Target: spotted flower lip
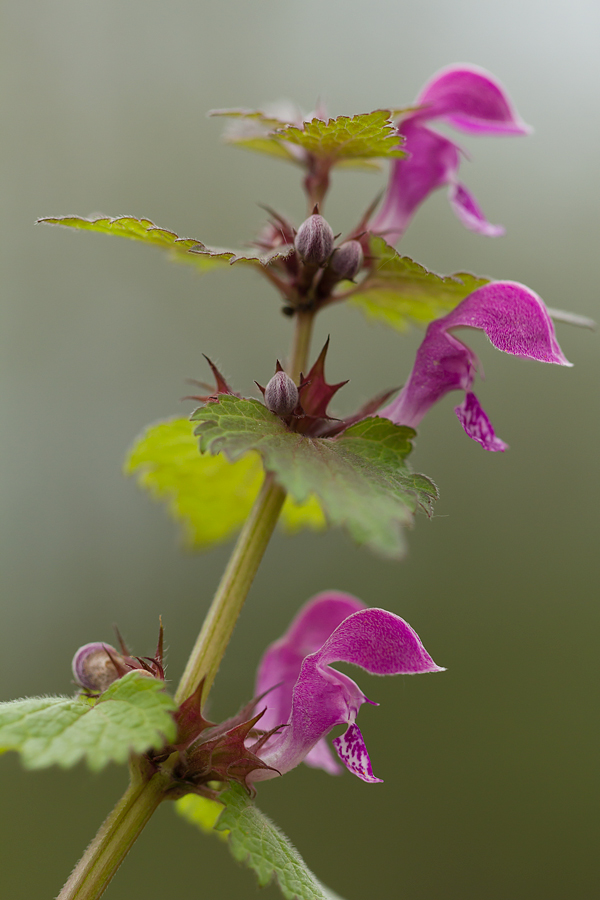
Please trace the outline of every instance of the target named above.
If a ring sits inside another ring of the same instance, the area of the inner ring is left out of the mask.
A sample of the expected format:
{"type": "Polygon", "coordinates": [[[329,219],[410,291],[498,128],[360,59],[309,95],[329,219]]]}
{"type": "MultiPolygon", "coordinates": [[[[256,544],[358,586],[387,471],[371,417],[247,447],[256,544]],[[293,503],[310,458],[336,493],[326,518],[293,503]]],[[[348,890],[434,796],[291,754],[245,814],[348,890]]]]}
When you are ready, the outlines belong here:
{"type": "Polygon", "coordinates": [[[413,369],[404,387],[393,401],[376,414],[400,425],[417,426],[430,407],[452,390],[465,390],[465,400],[455,411],[466,433],[488,451],[504,451],[508,446],[495,435],[492,425],[471,389],[479,364],[477,356],[451,332],[456,328],[465,327],[482,330],[497,349],[519,357],[566,366],[572,365],[565,357],[556,339],[552,322],[542,299],[530,289],[516,282],[502,281],[487,284],[472,293],[447,315],[432,322],[418,351],[413,369]]]}
{"type": "Polygon", "coordinates": [[[454,142],[430,128],[428,123],[437,120],[469,134],[488,135],[525,135],[532,131],[519,116],[503,86],[492,74],[478,66],[462,64],[450,66],[439,71],[424,86],[415,101],[417,108],[399,123],[398,132],[406,138],[402,148],[410,155],[392,162],[390,178],[381,209],[369,224],[369,230],[382,235],[391,244],[396,243],[403,234],[416,210],[432,191],[443,186],[448,186],[450,203],[456,215],[465,227],[488,236],[498,236],[504,232],[503,226],[494,225],[487,220],[476,199],[457,178],[462,151],[454,142]]]}
{"type": "Polygon", "coordinates": [[[262,747],[259,758],[273,770],[259,769],[250,775],[252,781],[266,780],[289,771],[303,761],[335,775],[341,770],[324,739],[335,725],[347,724],[347,731],[333,741],[337,754],[347,768],[364,781],[374,783],[381,780],[374,775],[364,741],[355,720],[360,707],[365,702],[371,703],[351,678],[330,667],[335,662],[352,663],[373,674],[411,674],[442,671],[429,656],[416,633],[403,619],[385,610],[366,607],[360,600],[346,593],[328,591],[315,596],[300,611],[283,637],[268,648],[259,667],[256,685],[257,695],[269,690],[265,700],[267,707],[260,725],[266,729],[282,726],[262,747]]]}

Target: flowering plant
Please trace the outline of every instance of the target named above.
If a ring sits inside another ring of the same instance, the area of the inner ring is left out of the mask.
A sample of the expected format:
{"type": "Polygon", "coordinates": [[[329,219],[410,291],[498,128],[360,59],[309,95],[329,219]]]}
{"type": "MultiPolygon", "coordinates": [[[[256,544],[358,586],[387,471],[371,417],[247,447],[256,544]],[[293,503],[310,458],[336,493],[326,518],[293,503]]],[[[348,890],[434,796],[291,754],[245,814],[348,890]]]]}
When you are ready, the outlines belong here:
{"type": "Polygon", "coordinates": [[[333,590],[316,596],[297,614],[285,635],[267,649],[259,666],[254,695],[238,713],[219,723],[207,718],[209,693],[253,579],[279,518],[289,529],[343,527],[354,541],[394,560],[405,554],[405,532],[419,509],[430,515],[439,492],[431,479],[412,470],[408,462],[419,423],[431,406],[453,389],[465,392],[456,413],[467,435],[489,451],[506,451],[471,388],[479,365],[475,353],[456,334],[457,329],[481,329],[496,349],[523,358],[569,367],[555,336],[552,316],[538,295],[524,285],[465,274],[439,276],[394,249],[421,203],[436,189],[447,186],[452,207],[464,226],[489,237],[500,234],[458,177],[461,148],[435,129],[438,122],[469,133],[517,135],[529,132],[496,78],[474,66],[452,66],[432,77],[411,107],[329,119],[321,108],[307,118],[293,109],[215,111],[233,122],[228,141],[293,163],[302,170],[309,214],[297,224],[275,210],[247,251],[217,249],[135,218],[44,218],[40,222],[112,234],[154,244],[202,272],[238,264],[253,269],[275,289],[294,330],[291,353],[254,397],[242,396],[207,358],[215,384],[198,383],[197,407],[189,418],[168,419],[150,427],[134,444],[125,466],[156,498],[165,499],[193,545],[206,547],[240,535],[176,691],[166,690],[162,627],[154,656],[134,656],[118,635],[119,648],[98,640],[82,646],[73,657],[76,696],[31,698],[0,704],[0,749],[19,751],[26,767],[71,766],[83,758],[92,769],[129,761],[132,782],[62,889],[59,900],[99,898],[156,808],[165,800],[174,801],[180,813],[206,830],[224,833],[235,856],[254,868],[262,885],[274,876],[285,896],[322,900],[333,895],[312,875],[287,839],[253,804],[262,780],[277,779],[302,762],[332,774],[342,771],[326,739],[335,727],[346,726],[332,741],[342,765],[366,783],[378,783],[356,717],[367,696],[337,664],[351,664],[376,675],[441,673],[413,628],[397,615],[333,590]],[[413,323],[427,328],[402,390],[385,388],[351,416],[339,418],[330,406],[345,383],[330,384],[324,374],[329,341],[314,360],[310,342],[316,315],[326,307],[346,302],[399,331],[413,323]],[[390,180],[380,209],[369,208],[340,238],[323,215],[332,170],[339,166],[373,167],[379,159],[390,163],[390,180]]]}

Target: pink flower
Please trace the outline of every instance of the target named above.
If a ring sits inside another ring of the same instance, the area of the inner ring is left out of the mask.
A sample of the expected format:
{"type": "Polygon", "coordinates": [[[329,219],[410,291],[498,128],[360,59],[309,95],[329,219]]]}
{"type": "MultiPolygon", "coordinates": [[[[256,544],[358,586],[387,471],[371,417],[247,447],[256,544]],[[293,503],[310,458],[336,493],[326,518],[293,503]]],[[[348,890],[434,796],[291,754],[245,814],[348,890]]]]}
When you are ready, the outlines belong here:
{"type": "Polygon", "coordinates": [[[422,89],[415,102],[419,108],[400,121],[398,131],[406,138],[403,147],[410,157],[392,161],[390,179],[381,210],[369,224],[369,230],[380,234],[391,244],[396,243],[403,234],[417,208],[433,190],[448,186],[450,202],[457,216],[467,228],[489,236],[503,234],[503,228],[488,222],[474,197],[458,179],[461,149],[452,141],[430,128],[428,122],[439,120],[467,133],[490,135],[518,135],[530,133],[530,129],[520,118],[502,85],[488,71],[473,65],[454,65],[441,70],[422,89]]]}
{"type": "Polygon", "coordinates": [[[260,759],[275,770],[259,769],[251,773],[250,780],[257,781],[272,778],[291,770],[302,761],[335,775],[340,769],[324,739],[335,725],[347,724],[347,731],[333,741],[337,754],[348,769],[364,781],[374,783],[382,780],[374,776],[364,741],[355,720],[361,704],[369,701],[353,680],[331,667],[334,662],[352,663],[375,675],[412,674],[441,671],[425,650],[417,634],[404,620],[385,610],[368,608],[358,599],[348,594],[331,591],[313,597],[296,616],[286,634],[267,649],[258,670],[256,694],[269,691],[264,700],[268,706],[259,726],[267,730],[282,726],[260,749],[260,759]]]}
{"type": "Polygon", "coordinates": [[[483,330],[493,345],[498,349],[517,356],[570,367],[556,339],[551,319],[540,297],[528,288],[515,282],[504,281],[487,284],[470,294],[449,314],[430,323],[423,341],[418,351],[413,369],[405,385],[396,398],[377,413],[397,424],[416,427],[431,406],[452,390],[465,390],[465,400],[454,409],[467,434],[488,451],[504,451],[508,446],[495,435],[493,427],[471,388],[479,363],[475,353],[451,333],[457,327],[467,327],[483,330]]]}

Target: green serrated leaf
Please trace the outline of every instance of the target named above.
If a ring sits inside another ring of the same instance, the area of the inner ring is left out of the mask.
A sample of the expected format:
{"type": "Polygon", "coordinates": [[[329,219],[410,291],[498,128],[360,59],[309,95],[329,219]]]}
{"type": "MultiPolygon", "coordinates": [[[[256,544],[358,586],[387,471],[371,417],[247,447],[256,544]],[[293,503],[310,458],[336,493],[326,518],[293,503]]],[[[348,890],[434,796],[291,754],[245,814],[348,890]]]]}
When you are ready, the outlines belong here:
{"type": "Polygon", "coordinates": [[[234,858],[255,871],[260,888],[268,885],[274,878],[286,900],[333,900],[337,897],[322,885],[306,865],[301,856],[283,832],[255,806],[238,784],[219,795],[225,807],[215,827],[217,831],[228,832],[228,844],[234,858]]]}
{"type": "Polygon", "coordinates": [[[370,248],[375,268],[351,294],[348,298],[349,303],[359,308],[368,318],[375,319],[400,331],[405,330],[410,323],[422,325],[442,316],[456,307],[461,300],[478,288],[490,281],[486,278],[482,278],[466,273],[459,273],[449,276],[437,275],[408,257],[402,256],[381,237],[372,235],[370,239],[370,248]]]}
{"type": "Polygon", "coordinates": [[[407,155],[398,147],[401,140],[391,117],[406,110],[380,110],[351,117],[342,116],[335,119],[323,120],[316,117],[300,126],[258,110],[231,109],[212,111],[211,115],[234,119],[231,130],[225,135],[225,141],[247,149],[277,157],[302,166],[306,164],[306,156],[293,151],[290,145],[300,147],[310,155],[326,160],[331,165],[379,171],[380,166],[374,159],[401,157],[407,155]]]}
{"type": "Polygon", "coordinates": [[[303,129],[291,124],[279,130],[274,134],[284,141],[299,146],[312,155],[335,163],[339,161],[378,158],[400,158],[406,156],[405,152],[399,149],[399,144],[403,139],[397,132],[395,125],[391,120],[389,110],[377,110],[370,113],[357,115],[353,117],[342,116],[326,121],[316,118],[304,124],[303,129]]]}
{"type": "Polygon", "coordinates": [[[196,239],[178,237],[175,233],[158,227],[148,219],[139,219],[132,217],[126,217],[88,219],[74,216],[37,219],[38,223],[56,225],[82,230],[89,230],[140,241],[167,249],[172,260],[192,264],[202,273],[215,268],[222,268],[236,264],[249,265],[255,267],[265,267],[275,260],[285,258],[293,251],[292,245],[279,247],[266,254],[260,254],[253,251],[237,251],[226,249],[208,247],[196,239]]]}
{"type": "Polygon", "coordinates": [[[221,394],[218,402],[210,402],[192,414],[192,420],[199,423],[197,428],[202,452],[223,453],[234,462],[253,449],[261,455],[266,470],[273,472],[280,483],[297,503],[302,503],[313,494],[317,497],[329,524],[343,526],[359,544],[365,544],[387,556],[398,557],[403,553],[404,544],[401,526],[409,524],[418,505],[428,511],[438,491],[426,477],[412,473],[405,461],[415,434],[413,429],[397,426],[385,419],[371,418],[363,420],[334,438],[312,438],[289,431],[277,416],[256,401],[221,394]]]}
{"type": "MultiPolygon", "coordinates": [[[[224,541],[240,529],[247,517],[257,496],[264,477],[264,471],[258,454],[250,452],[233,464],[223,455],[201,455],[193,431],[194,425],[185,418],[162,421],[148,428],[135,443],[125,462],[125,472],[137,475],[138,483],[157,499],[166,500],[171,515],[183,524],[185,541],[190,546],[204,549],[224,541]]],[[[282,511],[281,522],[286,531],[295,532],[303,528],[322,530],[327,526],[316,498],[310,496],[307,501],[300,505],[287,498],[282,511]]]]}
{"type": "Polygon", "coordinates": [[[171,713],[176,707],[174,702],[164,691],[163,682],[134,671],[113,683],[97,700],[80,697],[52,697],[30,698],[0,704],[0,751],[15,750],[20,752],[25,767],[35,769],[55,765],[68,769],[84,758],[92,770],[97,771],[110,762],[125,763],[132,752],[141,753],[151,748],[158,749],[175,738],[175,724],[171,713]]]}

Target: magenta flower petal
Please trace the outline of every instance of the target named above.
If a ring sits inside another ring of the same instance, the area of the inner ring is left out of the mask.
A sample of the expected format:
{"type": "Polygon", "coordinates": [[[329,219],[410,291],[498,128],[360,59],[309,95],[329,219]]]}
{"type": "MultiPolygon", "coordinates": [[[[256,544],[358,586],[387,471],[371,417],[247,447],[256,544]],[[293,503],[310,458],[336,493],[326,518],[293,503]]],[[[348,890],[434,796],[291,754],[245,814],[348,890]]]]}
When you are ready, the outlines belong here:
{"type": "Polygon", "coordinates": [[[479,443],[484,449],[494,452],[504,452],[509,446],[496,436],[490,421],[474,393],[468,391],[465,396],[463,403],[455,407],[455,413],[468,436],[479,443]]]}
{"type": "Polygon", "coordinates": [[[465,227],[476,232],[489,237],[502,236],[505,232],[504,226],[494,225],[487,220],[475,198],[460,182],[454,182],[449,188],[449,199],[452,209],[465,227]]]}
{"type": "Polygon", "coordinates": [[[259,696],[269,689],[266,699],[267,709],[261,721],[261,727],[268,730],[288,720],[292,705],[292,692],[305,657],[319,649],[339,624],[351,614],[366,607],[363,602],[349,594],[335,591],[327,591],[314,596],[299,612],[284,635],[267,649],[259,666],[255,687],[255,695],[259,696]]]}
{"type": "Polygon", "coordinates": [[[470,390],[478,365],[476,355],[449,331],[460,326],[481,329],[497,349],[517,356],[570,367],[556,339],[552,322],[541,298],[525,286],[514,282],[492,282],[476,290],[461,302],[452,312],[430,324],[416,357],[415,364],[407,382],[397,397],[377,414],[398,424],[416,427],[429,408],[450,391],[462,389],[467,395],[463,404],[456,408],[456,413],[467,434],[489,451],[505,450],[508,446],[495,435],[489,419],[470,390]]]}
{"type": "Polygon", "coordinates": [[[416,99],[416,104],[427,107],[416,115],[427,119],[443,118],[450,124],[463,131],[478,134],[528,134],[532,130],[519,116],[502,84],[489,71],[474,65],[453,65],[438,71],[425,85],[416,99]]]}
{"type": "Polygon", "coordinates": [[[406,139],[403,147],[410,155],[392,162],[390,179],[381,210],[369,224],[369,230],[383,236],[390,245],[396,243],[403,234],[416,210],[429,194],[438,188],[452,183],[458,170],[460,158],[459,150],[453,142],[409,118],[402,123],[399,129],[406,139]]]}
{"type": "MultiPolygon", "coordinates": [[[[255,695],[259,696],[269,689],[266,699],[267,709],[261,721],[261,727],[268,730],[288,721],[291,712],[293,689],[305,657],[319,649],[335,628],[348,616],[365,606],[360,600],[349,594],[336,591],[327,591],[317,595],[304,606],[294,619],[285,635],[268,648],[261,661],[256,680],[255,695]]],[[[310,766],[323,769],[330,774],[339,774],[341,770],[326,741],[322,738],[308,753],[304,760],[310,766]]]]}
{"type": "Polygon", "coordinates": [[[345,733],[336,738],[332,742],[341,760],[351,772],[366,782],[371,783],[381,783],[383,780],[374,776],[370,760],[362,734],[356,724],[351,724],[345,733]]]}
{"type": "Polygon", "coordinates": [[[367,608],[354,613],[343,621],[312,657],[321,667],[337,662],[347,662],[358,666],[370,673],[379,675],[416,674],[427,672],[440,671],[423,646],[417,634],[403,619],[383,609],[367,608]]]}
{"type": "Polygon", "coordinates": [[[401,120],[397,131],[406,138],[403,147],[410,157],[392,162],[389,182],[381,210],[369,223],[369,229],[393,244],[402,236],[417,208],[433,190],[443,186],[449,186],[449,199],[455,213],[466,227],[487,236],[497,236],[503,233],[503,228],[488,222],[475,199],[457,179],[460,158],[457,146],[451,141],[429,128],[427,123],[437,119],[469,133],[519,135],[531,131],[520,118],[501,84],[489,73],[476,66],[452,66],[437,73],[425,86],[415,101],[419,108],[401,120]]]}
{"type": "Polygon", "coordinates": [[[556,339],[552,321],[542,300],[535,292],[520,283],[508,281],[496,281],[483,286],[468,296],[451,312],[445,317],[431,324],[439,326],[444,330],[464,326],[483,330],[491,342],[497,349],[520,357],[567,366],[572,365],[565,357],[556,339]]]}
{"type": "Polygon", "coordinates": [[[330,775],[340,775],[343,771],[341,767],[334,757],[325,738],[321,738],[308,753],[303,761],[309,767],[322,769],[330,775]]]}
{"type": "Polygon", "coordinates": [[[414,366],[408,380],[396,398],[378,412],[379,416],[387,418],[396,424],[416,428],[423,417],[433,405],[452,390],[468,390],[473,382],[478,366],[478,360],[475,354],[455,337],[433,326],[445,320],[439,319],[428,327],[425,337],[417,352],[414,366]]]}
{"type": "MultiPolygon", "coordinates": [[[[323,737],[337,724],[353,725],[361,705],[369,700],[351,678],[329,667],[334,662],[350,662],[374,674],[411,674],[441,671],[425,650],[417,634],[404,620],[384,610],[364,608],[360,601],[348,595],[328,593],[318,596],[302,610],[285,636],[268,650],[260,667],[257,688],[265,690],[276,685],[276,678],[283,682],[265,697],[270,728],[280,724],[285,726],[269,739],[260,752],[261,759],[282,774],[306,759],[312,764],[333,772],[333,760],[324,751],[323,737]],[[344,606],[357,609],[331,629],[321,647],[305,656],[298,667],[299,652],[294,641],[303,641],[310,632],[312,645],[319,632],[324,633],[335,622],[334,606],[340,614],[344,606]],[[287,718],[281,717],[288,708],[287,718]]],[[[352,730],[347,738],[335,745],[340,757],[352,771],[368,780],[375,780],[359,731],[352,730]]],[[[258,769],[251,777],[257,781],[275,777],[275,772],[258,769]]]]}

